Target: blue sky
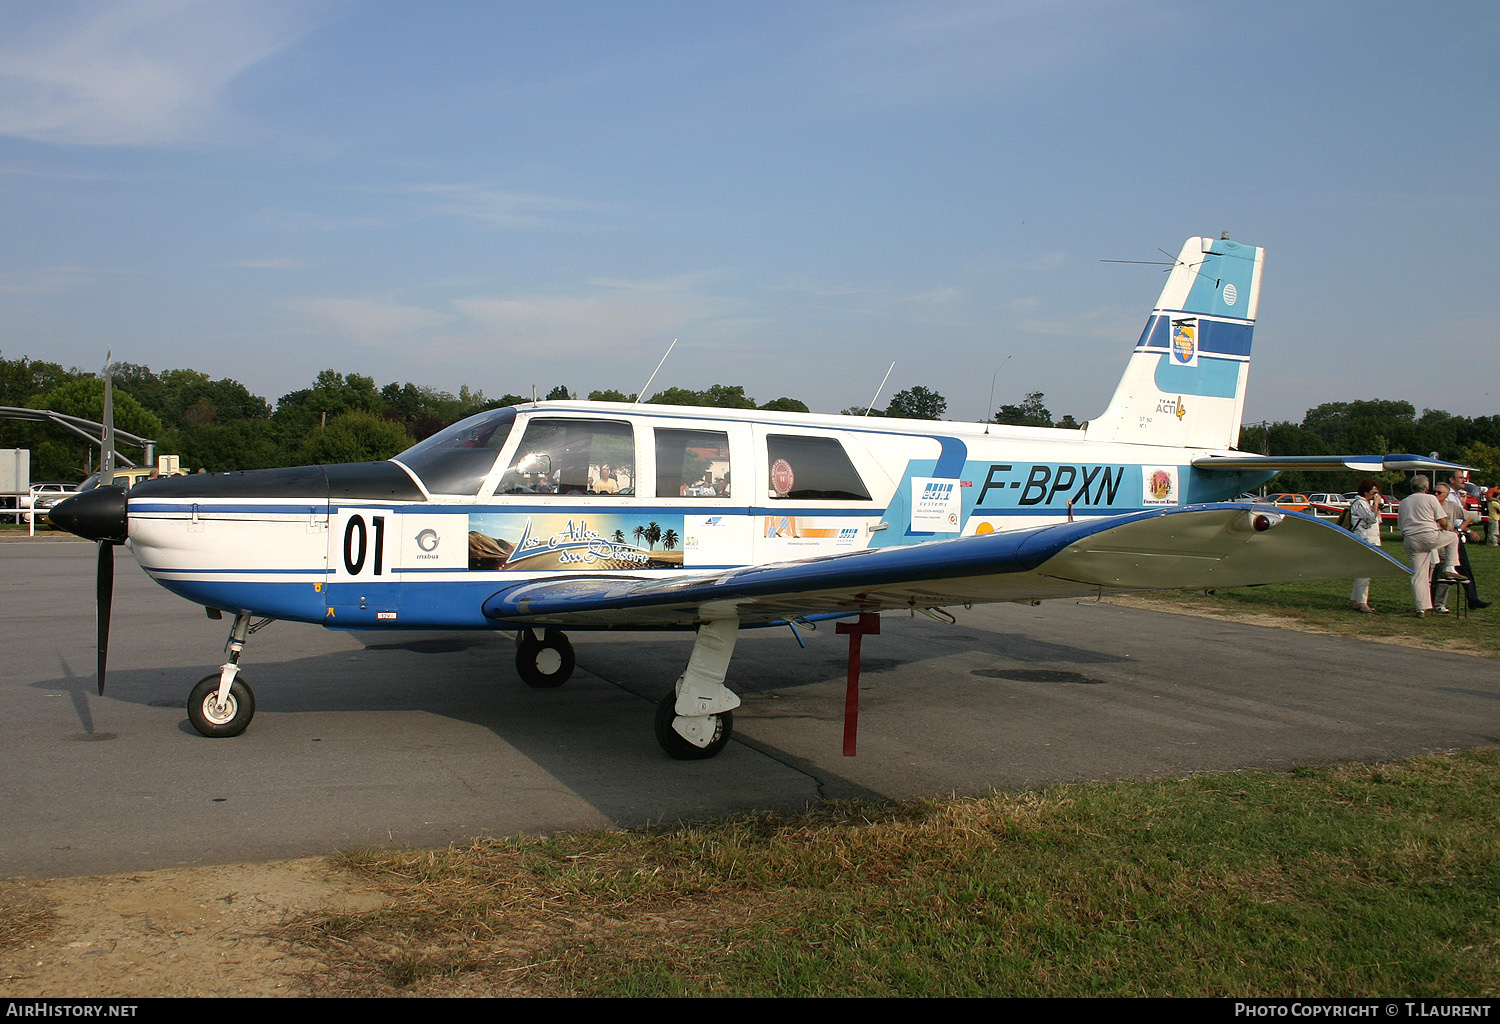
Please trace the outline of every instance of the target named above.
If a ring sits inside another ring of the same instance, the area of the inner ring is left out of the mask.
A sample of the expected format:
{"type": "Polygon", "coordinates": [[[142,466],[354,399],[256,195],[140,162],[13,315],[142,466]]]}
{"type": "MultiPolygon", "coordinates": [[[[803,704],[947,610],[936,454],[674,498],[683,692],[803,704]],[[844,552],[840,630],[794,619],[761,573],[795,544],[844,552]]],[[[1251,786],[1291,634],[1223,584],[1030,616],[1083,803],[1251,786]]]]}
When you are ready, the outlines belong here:
{"type": "Polygon", "coordinates": [[[1053,413],[1085,419],[1103,410],[1163,280],[1162,268],[1099,261],[1165,259],[1188,235],[1220,233],[1268,248],[1246,419],[1298,419],[1316,402],[1381,397],[1470,416],[1500,413],[1500,295],[1488,241],[1500,237],[1500,6],[1493,3],[925,2],[399,2],[395,0],[0,0],[0,353],[97,368],[105,357],[236,378],[273,401],[329,368],[452,391],[638,390],[672,339],[681,340],[651,389],[740,384],[760,402],[789,394],[824,412],[866,403],[894,360],[885,393],[920,384],[946,395],[952,419],[983,419],[993,379],[997,405],[1042,390],[1053,413]]]}

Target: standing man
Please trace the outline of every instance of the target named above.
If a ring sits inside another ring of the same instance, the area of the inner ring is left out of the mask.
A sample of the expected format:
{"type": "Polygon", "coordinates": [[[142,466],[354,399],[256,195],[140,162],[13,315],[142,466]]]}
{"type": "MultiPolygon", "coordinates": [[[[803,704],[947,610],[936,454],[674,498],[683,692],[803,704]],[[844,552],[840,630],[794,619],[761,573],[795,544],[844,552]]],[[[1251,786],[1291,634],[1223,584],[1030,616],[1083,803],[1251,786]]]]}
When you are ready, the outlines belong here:
{"type": "Polygon", "coordinates": [[[1401,501],[1398,510],[1398,527],[1402,534],[1404,547],[1413,567],[1412,587],[1417,617],[1422,618],[1432,609],[1431,591],[1434,557],[1438,562],[1437,579],[1446,582],[1463,580],[1452,568],[1458,559],[1457,536],[1450,528],[1450,521],[1441,503],[1430,493],[1431,481],[1427,476],[1419,474],[1412,479],[1413,493],[1401,501]]]}
{"type": "Polygon", "coordinates": [[[1490,546],[1500,546],[1500,486],[1493,486],[1488,490],[1487,501],[1488,521],[1486,543],[1490,546]]]}
{"type": "MultiPolygon", "coordinates": [[[[1446,495],[1442,484],[1435,488],[1437,498],[1444,503],[1445,510],[1450,520],[1450,527],[1458,537],[1458,570],[1468,581],[1464,584],[1470,609],[1482,609],[1490,604],[1479,597],[1467,550],[1469,526],[1478,519],[1478,514],[1467,509],[1467,492],[1461,472],[1450,475],[1446,495]]],[[[1438,602],[1438,611],[1447,612],[1446,589],[1442,600],[1438,602]]]]}
{"type": "MultiPolygon", "coordinates": [[[[1378,549],[1381,545],[1380,532],[1382,501],[1378,484],[1369,478],[1360,482],[1357,488],[1358,497],[1351,503],[1349,529],[1364,542],[1378,549]]],[[[1368,614],[1374,612],[1368,601],[1370,577],[1354,580],[1351,600],[1354,610],[1368,614]]]]}

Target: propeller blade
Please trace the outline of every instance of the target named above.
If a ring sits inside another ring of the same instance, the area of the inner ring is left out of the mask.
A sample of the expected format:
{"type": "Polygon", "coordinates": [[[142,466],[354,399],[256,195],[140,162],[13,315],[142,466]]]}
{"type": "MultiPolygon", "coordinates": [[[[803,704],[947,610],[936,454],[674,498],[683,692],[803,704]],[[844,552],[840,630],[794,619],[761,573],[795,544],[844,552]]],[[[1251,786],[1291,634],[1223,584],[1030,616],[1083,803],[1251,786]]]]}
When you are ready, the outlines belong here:
{"type": "Polygon", "coordinates": [[[101,441],[101,482],[108,483],[116,462],[112,385],[112,351],[107,350],[106,363],[103,372],[105,386],[101,441]]]}
{"type": "Polygon", "coordinates": [[[97,616],[97,667],[98,691],[101,697],[104,691],[114,572],[114,544],[101,540],[98,544],[98,561],[96,581],[97,616]]]}

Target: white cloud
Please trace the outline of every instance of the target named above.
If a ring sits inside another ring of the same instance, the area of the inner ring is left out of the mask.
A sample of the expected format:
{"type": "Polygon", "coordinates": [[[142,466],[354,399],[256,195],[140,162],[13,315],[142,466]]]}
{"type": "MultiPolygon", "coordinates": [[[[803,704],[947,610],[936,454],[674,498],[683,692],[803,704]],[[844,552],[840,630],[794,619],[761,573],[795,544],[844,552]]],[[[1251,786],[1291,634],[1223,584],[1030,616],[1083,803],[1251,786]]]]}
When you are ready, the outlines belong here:
{"type": "Polygon", "coordinates": [[[228,265],[235,268],[252,269],[281,270],[305,269],[307,265],[305,261],[290,257],[273,257],[232,262],[228,265]]]}
{"type": "Polygon", "coordinates": [[[815,282],[804,281],[783,286],[783,290],[790,292],[804,294],[821,299],[841,298],[851,296],[870,295],[871,289],[865,286],[823,284],[815,282]]]}
{"type": "Polygon", "coordinates": [[[355,229],[379,228],[389,226],[391,220],[387,217],[346,215],[338,216],[318,212],[275,207],[266,207],[255,212],[253,220],[274,230],[292,232],[334,232],[355,229]]]}
{"type": "Polygon", "coordinates": [[[0,294],[57,294],[75,291],[85,283],[89,275],[79,268],[67,267],[55,267],[35,270],[24,274],[0,272],[0,294]]]}
{"type": "Polygon", "coordinates": [[[582,294],[536,294],[497,298],[474,298],[457,301],[454,306],[480,331],[489,333],[503,343],[554,344],[588,347],[617,346],[648,338],[657,339],[705,321],[722,319],[738,305],[731,301],[702,294],[698,289],[707,275],[695,274],[650,281],[598,280],[582,294]]]}
{"type": "Polygon", "coordinates": [[[182,142],[198,136],[216,120],[226,87],[241,73],[298,41],[327,7],[323,2],[283,0],[131,0],[122,3],[91,0],[53,0],[45,4],[7,4],[8,26],[0,46],[0,133],[46,142],[78,144],[147,145],[182,142]]]}
{"type": "Polygon", "coordinates": [[[963,298],[964,294],[960,289],[950,286],[937,286],[924,292],[907,295],[903,297],[903,301],[910,303],[923,304],[947,304],[955,302],[963,298]]]}
{"type": "MultiPolygon", "coordinates": [[[[1068,337],[1081,340],[1133,343],[1138,336],[1145,321],[1145,315],[1142,311],[1131,312],[1121,308],[1083,310],[1070,316],[1047,319],[1038,318],[1016,321],[1017,329],[1043,335],[1068,337]]],[[[1022,300],[1013,307],[1022,312],[1034,307],[1034,301],[1022,300]]]]}
{"type": "Polygon", "coordinates": [[[339,333],[362,345],[379,348],[420,340],[424,336],[451,328],[456,319],[453,314],[421,307],[371,299],[330,297],[289,300],[288,308],[332,327],[339,333]]]}
{"type": "Polygon", "coordinates": [[[571,353],[632,353],[641,342],[655,342],[695,327],[700,334],[707,321],[719,326],[738,304],[699,292],[705,275],[692,274],[652,281],[598,280],[581,293],[532,294],[458,299],[440,309],[376,299],[343,297],[308,298],[289,301],[286,306],[361,345],[380,348],[406,345],[449,354],[513,352],[547,353],[549,358],[571,353]]]}
{"type": "Polygon", "coordinates": [[[1070,73],[1105,52],[1128,48],[1160,27],[1161,18],[1148,3],[1095,0],[989,0],[931,0],[922,4],[895,2],[856,5],[855,27],[836,36],[815,56],[844,90],[889,101],[918,102],[989,91],[1031,77],[1070,73]]]}
{"type": "Polygon", "coordinates": [[[451,184],[432,183],[407,186],[405,191],[428,198],[433,212],[445,215],[473,219],[504,226],[533,227],[554,224],[559,217],[585,209],[583,204],[563,198],[498,190],[475,184],[451,184]]]}
{"type": "Polygon", "coordinates": [[[501,227],[538,228],[578,227],[568,219],[589,208],[584,204],[567,198],[504,191],[473,184],[426,183],[355,190],[355,195],[375,195],[378,199],[370,206],[383,210],[379,215],[345,213],[337,214],[281,207],[265,207],[254,213],[255,221],[276,230],[317,232],[398,226],[411,213],[397,214],[390,205],[381,205],[380,201],[392,196],[417,198],[424,206],[419,214],[462,218],[501,227]]]}

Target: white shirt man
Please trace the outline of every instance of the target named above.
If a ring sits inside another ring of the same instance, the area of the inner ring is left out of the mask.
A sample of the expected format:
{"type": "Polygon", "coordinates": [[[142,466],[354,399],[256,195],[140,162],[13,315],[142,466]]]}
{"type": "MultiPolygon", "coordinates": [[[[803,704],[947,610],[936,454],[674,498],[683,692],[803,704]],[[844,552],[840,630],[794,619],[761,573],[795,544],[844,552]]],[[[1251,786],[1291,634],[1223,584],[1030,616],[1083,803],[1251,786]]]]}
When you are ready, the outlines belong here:
{"type": "Polygon", "coordinates": [[[1423,617],[1432,609],[1431,592],[1434,558],[1439,562],[1438,577],[1442,581],[1459,578],[1453,567],[1458,561],[1458,538],[1451,528],[1451,522],[1442,503],[1428,491],[1431,485],[1427,476],[1419,475],[1413,479],[1414,493],[1401,501],[1398,511],[1398,527],[1402,534],[1404,547],[1412,563],[1414,574],[1412,580],[1413,595],[1418,617],[1423,617]]]}
{"type": "MultiPolygon", "coordinates": [[[[1359,496],[1351,502],[1349,529],[1366,543],[1378,549],[1380,545],[1381,501],[1379,486],[1372,480],[1365,480],[1359,484],[1359,496]]],[[[1357,611],[1368,614],[1374,612],[1368,601],[1370,578],[1355,579],[1351,596],[1352,607],[1357,611]]]]}
{"type": "MultiPolygon", "coordinates": [[[[1460,476],[1456,474],[1450,477],[1447,496],[1439,494],[1449,511],[1451,527],[1457,534],[1467,530],[1471,524],[1479,520],[1479,513],[1468,511],[1467,504],[1468,489],[1460,476]]],[[[1439,485],[1434,491],[1441,491],[1443,485],[1439,485]]]]}

